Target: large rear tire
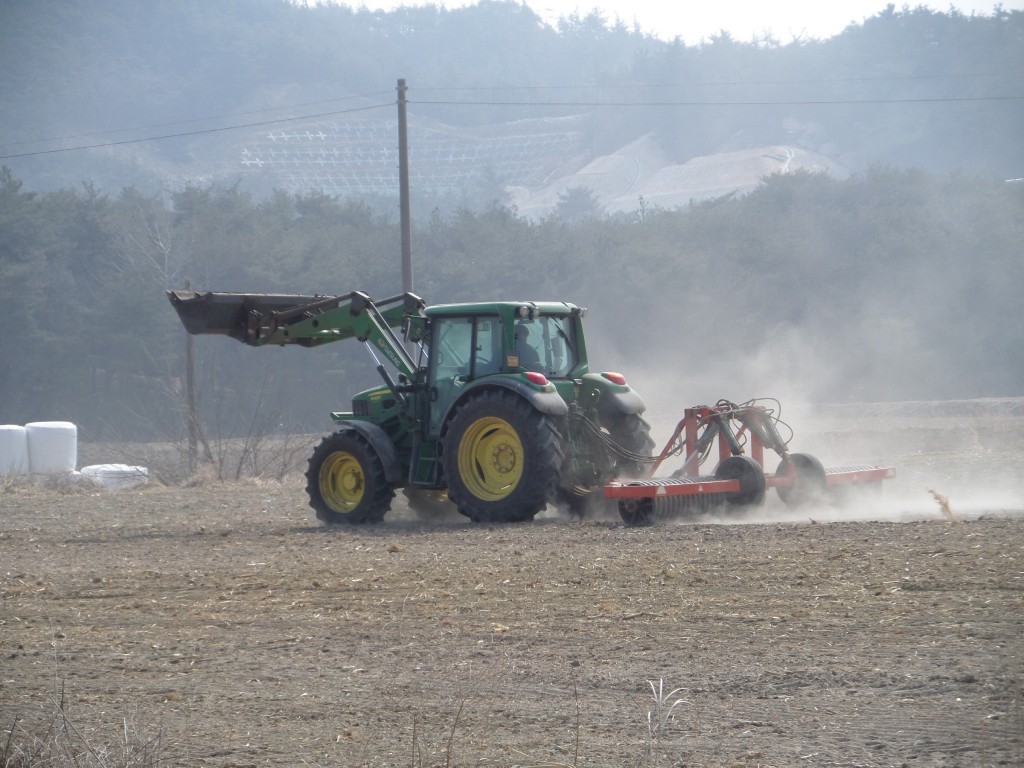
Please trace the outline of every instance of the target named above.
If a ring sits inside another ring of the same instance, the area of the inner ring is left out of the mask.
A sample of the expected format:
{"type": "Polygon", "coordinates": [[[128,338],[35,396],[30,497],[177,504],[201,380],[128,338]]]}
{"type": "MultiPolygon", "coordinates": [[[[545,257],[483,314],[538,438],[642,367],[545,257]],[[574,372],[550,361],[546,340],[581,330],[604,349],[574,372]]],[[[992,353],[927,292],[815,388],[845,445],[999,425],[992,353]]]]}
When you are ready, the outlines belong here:
{"type": "Polygon", "coordinates": [[[451,420],[444,438],[442,459],[449,495],[461,514],[476,522],[506,523],[530,520],[554,498],[560,482],[563,453],[561,436],[552,418],[539,412],[520,396],[506,390],[492,390],[481,393],[460,406],[451,420]]]}
{"type": "MultiPolygon", "coordinates": [[[[656,444],[650,435],[650,426],[638,413],[620,415],[608,420],[604,427],[608,439],[626,453],[646,458],[651,456],[656,444]]],[[[560,491],[559,500],[566,508],[571,517],[582,519],[593,517],[613,516],[620,505],[604,496],[601,483],[594,485],[582,485],[560,491]]],[[[645,473],[647,464],[641,461],[632,461],[629,456],[620,455],[619,452],[608,449],[606,453],[610,474],[605,480],[641,478],[645,473]]]]}
{"type": "MultiPolygon", "coordinates": [[[[607,429],[611,440],[621,448],[630,453],[642,457],[647,458],[651,456],[656,445],[650,435],[650,425],[638,414],[626,414],[616,418],[608,424],[607,429]]],[[[642,462],[631,461],[626,457],[618,456],[615,469],[615,477],[634,479],[643,475],[647,466],[642,462]]]]}
{"type": "Polygon", "coordinates": [[[383,462],[366,438],[353,430],[344,430],[325,437],[315,449],[310,459],[306,474],[309,503],[316,513],[316,517],[327,524],[379,524],[388,510],[394,495],[394,487],[386,480],[383,462]]]}

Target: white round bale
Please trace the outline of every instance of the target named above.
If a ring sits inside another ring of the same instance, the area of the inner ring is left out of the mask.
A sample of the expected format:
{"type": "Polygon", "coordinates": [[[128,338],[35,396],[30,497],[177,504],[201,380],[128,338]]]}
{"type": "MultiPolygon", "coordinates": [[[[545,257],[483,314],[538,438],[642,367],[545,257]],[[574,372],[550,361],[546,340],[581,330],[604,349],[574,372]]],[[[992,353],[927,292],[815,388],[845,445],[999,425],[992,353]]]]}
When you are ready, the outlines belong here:
{"type": "Polygon", "coordinates": [[[29,474],[29,466],[27,433],[25,427],[20,425],[0,425],[0,477],[23,476],[29,474]]]}
{"type": "Polygon", "coordinates": [[[148,468],[144,467],[121,464],[101,464],[85,466],[81,470],[81,475],[89,478],[97,485],[108,490],[117,490],[131,488],[146,484],[149,478],[148,468]]]}
{"type": "Polygon", "coordinates": [[[69,473],[75,470],[77,461],[77,426],[69,422],[53,421],[51,422],[34,422],[25,425],[28,446],[29,470],[33,475],[49,475],[69,473]]]}

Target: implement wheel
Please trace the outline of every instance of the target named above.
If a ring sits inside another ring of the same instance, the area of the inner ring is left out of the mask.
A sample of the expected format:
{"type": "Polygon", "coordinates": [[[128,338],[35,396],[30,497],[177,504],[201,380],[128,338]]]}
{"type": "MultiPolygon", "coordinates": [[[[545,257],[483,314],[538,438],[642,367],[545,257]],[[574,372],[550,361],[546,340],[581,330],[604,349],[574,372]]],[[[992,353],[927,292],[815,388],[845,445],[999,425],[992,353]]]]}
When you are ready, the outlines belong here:
{"type": "Polygon", "coordinates": [[[461,513],[475,522],[519,522],[532,519],[553,497],[560,482],[563,457],[561,437],[553,420],[535,409],[520,396],[505,390],[492,390],[481,393],[460,406],[450,422],[443,440],[443,463],[450,497],[461,513]]]}
{"type": "Polygon", "coordinates": [[[632,527],[651,526],[654,522],[654,498],[623,499],[618,502],[618,509],[621,518],[627,526],[632,527]]]}
{"type": "Polygon", "coordinates": [[[794,507],[822,500],[826,496],[827,486],[825,469],[818,459],[808,454],[794,453],[783,459],[776,470],[776,477],[792,479],[791,484],[778,485],[777,489],[778,495],[787,506],[794,507]]]}
{"type": "Polygon", "coordinates": [[[394,496],[394,489],[386,480],[383,462],[366,438],[354,431],[344,430],[325,437],[312,453],[306,474],[309,502],[318,519],[328,524],[372,524],[381,522],[394,496]]]}
{"type": "Polygon", "coordinates": [[[727,458],[719,464],[715,471],[715,479],[728,480],[739,480],[741,489],[737,492],[726,494],[727,503],[734,506],[757,506],[762,504],[765,498],[766,488],[766,479],[762,468],[756,461],[747,456],[741,455],[734,455],[727,458]]]}

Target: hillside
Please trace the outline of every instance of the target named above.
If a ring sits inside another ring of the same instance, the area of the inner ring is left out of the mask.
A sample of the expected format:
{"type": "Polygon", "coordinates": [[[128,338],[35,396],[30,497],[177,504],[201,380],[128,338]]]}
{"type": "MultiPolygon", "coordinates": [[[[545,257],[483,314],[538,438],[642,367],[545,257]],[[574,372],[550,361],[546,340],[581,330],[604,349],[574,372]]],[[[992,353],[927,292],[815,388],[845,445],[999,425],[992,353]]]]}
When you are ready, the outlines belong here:
{"type": "Polygon", "coordinates": [[[692,158],[684,163],[672,163],[648,136],[609,154],[597,157],[576,171],[558,175],[539,188],[515,187],[510,192],[511,201],[519,212],[529,218],[551,215],[557,207],[560,198],[573,188],[583,188],[591,191],[605,213],[631,213],[637,210],[642,200],[645,205],[666,209],[684,207],[691,203],[752,190],[767,176],[802,171],[827,174],[837,178],[846,178],[847,171],[832,160],[805,150],[784,146],[761,147],[692,158]]]}
{"type": "Polygon", "coordinates": [[[720,35],[696,46],[661,41],[594,15],[546,25],[525,5],[499,0],[450,11],[440,7],[405,8],[388,13],[326,5],[300,5],[281,0],[240,0],[215,6],[159,2],[152,10],[126,0],[43,0],[6,7],[0,30],[0,161],[35,190],[87,184],[112,192],[126,185],[154,193],[199,184],[238,185],[266,196],[276,189],[392,201],[397,187],[395,87],[399,77],[408,82],[412,187],[424,210],[514,203],[532,216],[549,212],[560,194],[573,187],[591,188],[607,211],[633,210],[639,196],[662,208],[748,188],[760,177],[787,167],[859,172],[880,165],[990,174],[1003,179],[1024,177],[1024,97],[1011,73],[1024,71],[1024,12],[996,9],[990,17],[890,7],[828,40],[744,42],[720,35]]]}
{"type": "MultiPolygon", "coordinates": [[[[413,190],[456,195],[466,186],[493,177],[520,214],[532,220],[555,214],[561,196],[575,187],[589,190],[605,213],[631,213],[638,208],[641,197],[645,204],[671,210],[693,202],[754,189],[766,176],[799,171],[820,172],[842,179],[849,174],[838,162],[796,146],[767,146],[694,157],[683,163],[673,162],[656,136],[650,133],[611,152],[594,157],[586,150],[582,117],[522,121],[511,124],[462,129],[412,117],[410,127],[410,185],[413,190]]],[[[397,197],[397,123],[361,120],[315,124],[302,129],[284,129],[255,136],[240,147],[236,163],[222,168],[224,174],[237,173],[250,184],[297,193],[312,189],[343,197],[374,196],[397,197]]]]}

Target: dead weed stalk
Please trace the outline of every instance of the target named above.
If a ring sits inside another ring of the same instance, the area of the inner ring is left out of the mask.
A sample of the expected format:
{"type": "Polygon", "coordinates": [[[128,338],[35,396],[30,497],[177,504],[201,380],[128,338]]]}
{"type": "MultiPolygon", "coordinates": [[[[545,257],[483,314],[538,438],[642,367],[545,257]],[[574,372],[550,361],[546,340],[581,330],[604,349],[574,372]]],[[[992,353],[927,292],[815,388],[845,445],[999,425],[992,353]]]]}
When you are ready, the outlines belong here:
{"type": "Polygon", "coordinates": [[[656,688],[654,681],[648,681],[653,701],[646,711],[646,734],[644,754],[641,766],[657,766],[663,753],[662,741],[666,736],[669,726],[673,719],[675,710],[678,706],[691,703],[677,695],[687,689],[677,688],[665,693],[663,678],[659,680],[656,688]]]}
{"type": "Polygon", "coordinates": [[[929,492],[937,502],[944,518],[949,522],[958,525],[962,523],[952,511],[949,501],[947,497],[933,490],[929,490],[929,492]]]}
{"type": "Polygon", "coordinates": [[[69,714],[64,691],[64,681],[59,681],[59,693],[47,697],[53,708],[52,719],[39,729],[27,730],[18,716],[13,717],[0,752],[0,768],[153,768],[161,764],[161,732],[149,739],[141,737],[128,717],[124,717],[122,730],[114,743],[96,745],[69,714]]]}

